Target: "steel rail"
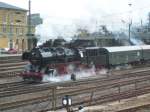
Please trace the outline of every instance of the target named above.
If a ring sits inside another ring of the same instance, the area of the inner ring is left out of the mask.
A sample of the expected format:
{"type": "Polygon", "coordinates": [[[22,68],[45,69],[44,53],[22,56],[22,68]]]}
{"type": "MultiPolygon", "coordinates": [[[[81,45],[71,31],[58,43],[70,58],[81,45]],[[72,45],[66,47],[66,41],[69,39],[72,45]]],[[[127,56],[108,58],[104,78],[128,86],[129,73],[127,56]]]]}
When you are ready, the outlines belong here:
{"type": "MultiPolygon", "coordinates": [[[[43,91],[53,87],[61,87],[66,86],[66,88],[69,84],[71,87],[74,86],[86,84],[85,85],[93,84],[105,86],[104,84],[106,83],[110,83],[111,82],[113,84],[117,82],[119,82],[117,81],[123,79],[122,77],[116,78],[118,77],[114,77],[112,78],[105,78],[101,79],[100,77],[98,80],[98,78],[94,80],[94,79],[81,80],[74,82],[70,81],[68,82],[56,83],[52,84],[50,83],[35,85],[26,85],[20,86],[20,88],[16,86],[12,85],[13,86],[15,87],[8,86],[10,87],[7,89],[1,89],[4,91],[0,91],[0,97],[14,96],[15,95],[35,92],[39,91],[43,91]]],[[[131,80],[131,81],[130,84],[131,82],[132,84],[133,80],[140,79],[141,79],[141,80],[142,82],[142,77],[146,79],[144,79],[145,81],[148,77],[149,80],[150,75],[149,77],[149,72],[145,72],[144,74],[142,71],[143,75],[137,75],[136,73],[136,77],[134,77],[135,75],[134,73],[134,76],[130,75],[132,74],[128,75],[131,76],[126,78],[130,78],[125,80],[129,80],[128,83],[131,80]],[[132,81],[131,78],[132,78],[133,78],[132,81]]],[[[127,75],[123,75],[121,76],[125,76],[127,75]]]]}
{"type": "MultiPolygon", "coordinates": [[[[124,92],[112,94],[106,95],[101,96],[96,98],[97,99],[92,99],[92,102],[91,99],[82,101],[82,102],[80,101],[72,104],[74,106],[82,104],[83,105],[84,103],[87,107],[89,104],[89,102],[91,102],[90,105],[100,104],[106,102],[114,101],[128,98],[135,97],[138,95],[140,95],[145,94],[150,92],[150,88],[149,86],[145,86],[143,89],[143,87],[141,88],[135,89],[137,90],[131,90],[133,91],[129,90],[124,92]]],[[[1,111],[8,110],[16,108],[23,106],[30,105],[34,105],[32,104],[46,102],[52,100],[51,96],[43,96],[41,97],[40,97],[28,100],[16,102],[6,103],[8,104],[2,104],[0,105],[0,109],[1,111]]],[[[55,108],[57,109],[64,108],[61,106],[57,107],[55,108]]],[[[50,109],[46,109],[45,111],[51,110],[52,108],[50,109]]],[[[59,96],[58,94],[57,98],[59,96]]],[[[78,99],[76,100],[78,101],[78,99]]]]}
{"type": "MultiPolygon", "coordinates": [[[[44,91],[54,87],[58,87],[59,85],[59,88],[62,84],[62,86],[66,85],[70,85],[75,86],[75,85],[71,83],[73,82],[65,82],[63,83],[50,84],[36,85],[21,85],[20,87],[18,86],[19,87],[16,86],[12,88],[10,87],[7,89],[2,89],[2,91],[0,91],[0,98],[3,97],[13,96],[21,94],[34,93],[32,92],[44,91]]],[[[100,86],[100,88],[108,86],[109,84],[111,85],[120,83],[121,85],[121,83],[125,85],[127,85],[130,83],[130,84],[136,82],[134,81],[138,81],[142,80],[140,81],[146,80],[150,78],[149,74],[147,75],[146,73],[145,76],[133,77],[119,82],[118,79],[114,79],[102,80],[100,79],[95,81],[95,80],[89,82],[88,80],[84,80],[84,83],[82,81],[82,85],[85,84],[87,85],[88,84],[89,86],[90,82],[92,84],[97,84],[95,85],[96,87],[97,89],[97,86],[100,86]],[[126,83],[127,81],[127,84],[126,83]]],[[[81,85],[81,84],[80,80],[78,83],[80,83],[77,85],[81,85]]],[[[71,91],[74,93],[76,92],[71,91]]]]}

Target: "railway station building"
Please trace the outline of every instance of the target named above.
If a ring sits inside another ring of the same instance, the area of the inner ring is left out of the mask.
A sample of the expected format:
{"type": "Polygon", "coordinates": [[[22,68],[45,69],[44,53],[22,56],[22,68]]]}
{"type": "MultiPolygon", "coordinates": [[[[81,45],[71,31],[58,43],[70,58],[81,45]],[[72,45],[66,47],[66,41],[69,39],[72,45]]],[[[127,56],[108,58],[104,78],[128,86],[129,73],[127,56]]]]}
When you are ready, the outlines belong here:
{"type": "MultiPolygon", "coordinates": [[[[13,48],[17,50],[18,51],[22,51],[26,50],[28,46],[27,35],[28,27],[27,14],[28,10],[11,5],[3,2],[0,2],[0,34],[0,48],[13,48]]],[[[33,35],[35,32],[35,26],[31,26],[31,31],[33,35]]]]}

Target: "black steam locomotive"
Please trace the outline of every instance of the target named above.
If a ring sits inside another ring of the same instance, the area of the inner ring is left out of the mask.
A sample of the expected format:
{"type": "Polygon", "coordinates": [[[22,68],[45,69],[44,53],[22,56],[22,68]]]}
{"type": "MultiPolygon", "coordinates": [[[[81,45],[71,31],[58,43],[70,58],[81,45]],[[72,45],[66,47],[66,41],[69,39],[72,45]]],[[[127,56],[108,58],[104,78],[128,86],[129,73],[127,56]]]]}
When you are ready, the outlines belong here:
{"type": "Polygon", "coordinates": [[[33,49],[29,52],[25,52],[23,53],[22,58],[24,60],[29,60],[30,64],[27,65],[24,72],[20,74],[23,78],[24,80],[33,81],[41,81],[43,77],[43,75],[48,74],[54,74],[54,71],[58,73],[55,73],[55,75],[60,75],[69,73],[68,72],[68,70],[67,70],[70,65],[73,66],[73,72],[81,63],[81,57],[82,55],[80,51],[79,53],[79,50],[74,48],[56,47],[50,47],[52,48],[46,47],[42,47],[44,48],[35,48],[33,49]]]}

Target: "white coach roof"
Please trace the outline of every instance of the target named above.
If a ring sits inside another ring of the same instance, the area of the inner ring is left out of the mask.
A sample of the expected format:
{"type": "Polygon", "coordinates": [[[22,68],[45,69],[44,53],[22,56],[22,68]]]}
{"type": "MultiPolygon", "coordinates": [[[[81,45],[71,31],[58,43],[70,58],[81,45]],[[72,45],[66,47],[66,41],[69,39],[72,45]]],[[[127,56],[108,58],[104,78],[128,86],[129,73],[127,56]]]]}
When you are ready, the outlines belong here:
{"type": "Polygon", "coordinates": [[[150,45],[141,45],[137,46],[124,46],[110,47],[88,47],[85,49],[102,49],[100,48],[105,49],[109,52],[116,52],[127,51],[131,51],[140,50],[144,49],[145,50],[149,49],[150,51],[150,45]]]}
{"type": "Polygon", "coordinates": [[[91,50],[95,49],[98,49],[102,47],[86,47],[86,49],[91,49],[89,50],[93,49],[91,50]]]}
{"type": "Polygon", "coordinates": [[[142,45],[141,48],[146,50],[149,49],[150,49],[150,45],[142,45]]]}
{"type": "Polygon", "coordinates": [[[114,52],[127,51],[132,51],[139,50],[143,49],[139,46],[120,46],[116,47],[102,47],[108,50],[110,52],[114,52]]]}

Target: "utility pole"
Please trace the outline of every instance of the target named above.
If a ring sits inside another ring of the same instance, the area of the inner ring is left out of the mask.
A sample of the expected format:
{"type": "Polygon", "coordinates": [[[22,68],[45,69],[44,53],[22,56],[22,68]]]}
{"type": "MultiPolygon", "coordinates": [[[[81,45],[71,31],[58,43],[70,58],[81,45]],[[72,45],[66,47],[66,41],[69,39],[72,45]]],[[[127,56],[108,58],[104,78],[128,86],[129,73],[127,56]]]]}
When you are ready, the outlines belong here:
{"type": "Polygon", "coordinates": [[[128,28],[129,32],[128,30],[129,34],[129,41],[130,43],[131,35],[131,29],[132,21],[131,17],[132,9],[131,8],[132,4],[130,3],[128,4],[130,9],[129,10],[129,30],[128,28]]]}
{"type": "Polygon", "coordinates": [[[150,13],[149,11],[148,18],[148,26],[150,26],[150,13]]]}
{"type": "Polygon", "coordinates": [[[29,0],[29,9],[28,22],[28,31],[27,35],[28,39],[28,50],[32,50],[31,49],[36,47],[37,45],[37,38],[36,38],[34,33],[32,31],[32,27],[35,27],[32,21],[30,20],[32,19],[31,16],[31,0],[29,0]]]}
{"type": "Polygon", "coordinates": [[[132,23],[129,23],[129,32],[128,30],[129,34],[129,41],[130,43],[131,33],[131,27],[132,23]]]}
{"type": "Polygon", "coordinates": [[[141,18],[141,28],[143,26],[143,22],[141,18]]]}
{"type": "Polygon", "coordinates": [[[27,5],[29,5],[29,9],[28,22],[28,30],[27,34],[28,40],[28,50],[31,50],[32,39],[31,34],[31,0],[29,0],[29,4],[27,5]]]}

